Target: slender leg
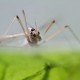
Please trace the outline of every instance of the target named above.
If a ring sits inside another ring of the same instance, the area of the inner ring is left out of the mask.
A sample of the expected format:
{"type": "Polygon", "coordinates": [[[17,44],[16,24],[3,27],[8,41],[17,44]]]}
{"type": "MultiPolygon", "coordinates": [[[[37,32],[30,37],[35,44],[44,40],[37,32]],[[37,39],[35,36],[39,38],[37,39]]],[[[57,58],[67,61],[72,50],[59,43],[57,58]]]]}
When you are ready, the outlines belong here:
{"type": "Polygon", "coordinates": [[[24,10],[22,10],[23,15],[24,19],[27,32],[29,35],[29,29],[28,31],[27,23],[26,16],[24,10]]]}
{"type": "Polygon", "coordinates": [[[25,37],[28,41],[29,39],[28,34],[25,29],[22,23],[22,22],[18,16],[16,16],[17,19],[20,24],[21,27],[25,35],[25,37]]]}
{"type": "Polygon", "coordinates": [[[25,12],[23,9],[22,11],[25,23],[27,33],[30,41],[31,41],[30,35],[28,34],[30,34],[29,30],[27,26],[27,22],[25,12]]]}
{"type": "Polygon", "coordinates": [[[16,18],[15,16],[9,25],[7,29],[4,34],[5,36],[9,31],[10,29],[12,24],[13,24],[16,19],[16,18]]]}
{"type": "Polygon", "coordinates": [[[45,43],[46,43],[52,39],[59,35],[65,30],[65,26],[60,27],[55,33],[54,33],[46,39],[42,42],[45,43]]]}
{"type": "Polygon", "coordinates": [[[47,27],[44,33],[46,34],[51,27],[55,22],[55,20],[52,20],[51,22],[47,27]]]}
{"type": "Polygon", "coordinates": [[[79,43],[80,45],[80,40],[71,28],[72,27],[66,26],[65,27],[69,29],[69,30],[72,34],[74,37],[79,43]]]}

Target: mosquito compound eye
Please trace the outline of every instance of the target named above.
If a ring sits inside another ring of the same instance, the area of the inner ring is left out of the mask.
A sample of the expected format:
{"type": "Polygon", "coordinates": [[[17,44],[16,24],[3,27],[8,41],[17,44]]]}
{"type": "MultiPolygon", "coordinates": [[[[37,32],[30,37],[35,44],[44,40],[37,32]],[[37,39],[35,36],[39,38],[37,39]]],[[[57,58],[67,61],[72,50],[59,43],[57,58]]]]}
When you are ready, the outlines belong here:
{"type": "Polygon", "coordinates": [[[31,31],[34,31],[36,29],[32,28],[31,31]]]}

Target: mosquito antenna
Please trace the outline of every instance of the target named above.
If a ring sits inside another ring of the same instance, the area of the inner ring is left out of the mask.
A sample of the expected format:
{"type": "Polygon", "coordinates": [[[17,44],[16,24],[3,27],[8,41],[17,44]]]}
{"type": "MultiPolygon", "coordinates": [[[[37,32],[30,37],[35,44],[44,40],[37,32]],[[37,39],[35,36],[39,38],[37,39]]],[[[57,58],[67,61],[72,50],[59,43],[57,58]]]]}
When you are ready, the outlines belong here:
{"type": "Polygon", "coordinates": [[[28,37],[28,33],[26,32],[21,20],[20,20],[19,16],[16,16],[17,19],[20,24],[25,35],[26,39],[30,39],[28,37]]]}
{"type": "Polygon", "coordinates": [[[47,27],[44,33],[45,35],[51,27],[55,22],[55,20],[52,20],[51,22],[47,27]]]}
{"type": "Polygon", "coordinates": [[[80,40],[71,28],[72,27],[66,26],[65,27],[69,29],[69,30],[72,34],[74,37],[79,43],[80,45],[80,40]]]}
{"type": "Polygon", "coordinates": [[[11,26],[14,22],[16,19],[16,18],[15,16],[9,25],[7,29],[4,34],[5,35],[8,33],[11,28],[11,26]]]}

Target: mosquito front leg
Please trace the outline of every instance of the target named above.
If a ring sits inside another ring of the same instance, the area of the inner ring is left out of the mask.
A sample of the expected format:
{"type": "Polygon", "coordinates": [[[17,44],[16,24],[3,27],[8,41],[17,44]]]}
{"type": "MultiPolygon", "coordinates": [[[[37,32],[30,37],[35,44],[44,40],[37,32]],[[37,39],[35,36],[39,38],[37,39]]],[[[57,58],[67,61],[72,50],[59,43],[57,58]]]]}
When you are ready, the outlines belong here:
{"type": "Polygon", "coordinates": [[[12,24],[13,24],[16,19],[16,18],[15,16],[9,25],[7,29],[4,34],[5,36],[9,31],[10,29],[12,24]]]}
{"type": "Polygon", "coordinates": [[[25,29],[22,23],[22,22],[18,16],[16,16],[17,19],[20,24],[21,27],[24,33],[27,40],[29,40],[28,34],[25,29]]]}
{"type": "Polygon", "coordinates": [[[80,40],[75,33],[71,28],[71,27],[67,25],[67,26],[64,27],[69,29],[69,30],[77,41],[77,43],[78,41],[80,45],[80,40]]]}
{"type": "Polygon", "coordinates": [[[58,30],[46,39],[43,41],[44,43],[49,41],[59,35],[64,31],[66,26],[62,27],[61,26],[58,30]]]}
{"type": "Polygon", "coordinates": [[[45,31],[45,35],[51,27],[55,22],[55,20],[52,20],[51,22],[47,27],[45,31]]]}
{"type": "Polygon", "coordinates": [[[24,19],[27,32],[29,35],[29,29],[28,31],[27,23],[26,16],[24,10],[22,10],[23,15],[24,19]]]}
{"type": "Polygon", "coordinates": [[[30,34],[29,30],[27,26],[27,22],[25,12],[23,9],[22,11],[25,23],[27,33],[30,41],[32,41],[31,38],[29,34],[30,34]]]}

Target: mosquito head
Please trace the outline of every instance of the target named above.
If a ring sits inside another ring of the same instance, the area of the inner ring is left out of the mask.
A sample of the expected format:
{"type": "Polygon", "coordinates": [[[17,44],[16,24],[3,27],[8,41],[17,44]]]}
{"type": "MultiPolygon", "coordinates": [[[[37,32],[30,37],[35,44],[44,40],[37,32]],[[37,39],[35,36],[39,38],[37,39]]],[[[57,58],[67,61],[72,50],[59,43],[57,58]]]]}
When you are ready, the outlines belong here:
{"type": "Polygon", "coordinates": [[[33,28],[32,27],[31,32],[36,30],[33,28]]]}
{"type": "Polygon", "coordinates": [[[35,37],[40,35],[40,32],[33,28],[31,30],[31,35],[35,37]]]}
{"type": "Polygon", "coordinates": [[[40,33],[40,32],[33,28],[32,27],[31,32],[30,34],[33,39],[37,39],[39,42],[41,40],[40,33]]]}

